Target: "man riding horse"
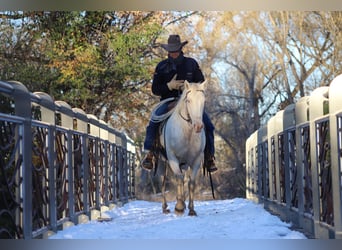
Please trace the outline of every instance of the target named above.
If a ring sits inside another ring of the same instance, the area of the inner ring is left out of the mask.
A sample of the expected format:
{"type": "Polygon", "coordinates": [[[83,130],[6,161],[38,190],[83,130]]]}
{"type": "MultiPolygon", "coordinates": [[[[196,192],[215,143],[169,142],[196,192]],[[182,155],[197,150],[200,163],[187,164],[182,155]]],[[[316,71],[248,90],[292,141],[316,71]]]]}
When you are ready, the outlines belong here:
{"type": "MultiPolygon", "coordinates": [[[[170,35],[167,44],[161,44],[162,48],[168,51],[168,58],[160,62],[155,69],[152,86],[152,94],[159,96],[161,101],[167,98],[173,97],[178,98],[181,94],[184,87],[184,81],[200,83],[204,81],[204,77],[198,63],[192,58],[183,56],[182,47],[189,42],[186,41],[182,42],[179,35],[170,35]]],[[[214,155],[215,151],[214,142],[214,126],[206,113],[204,111],[203,118],[203,122],[205,126],[206,142],[204,154],[204,165],[209,173],[217,170],[215,163],[215,159],[214,155]]],[[[153,169],[153,159],[154,155],[153,148],[157,136],[158,130],[160,124],[151,120],[146,129],[146,137],[144,143],[145,156],[142,162],[142,167],[149,171],[153,169]]],[[[165,103],[164,105],[160,106],[156,112],[157,116],[166,113],[168,110],[169,103],[165,103]]]]}

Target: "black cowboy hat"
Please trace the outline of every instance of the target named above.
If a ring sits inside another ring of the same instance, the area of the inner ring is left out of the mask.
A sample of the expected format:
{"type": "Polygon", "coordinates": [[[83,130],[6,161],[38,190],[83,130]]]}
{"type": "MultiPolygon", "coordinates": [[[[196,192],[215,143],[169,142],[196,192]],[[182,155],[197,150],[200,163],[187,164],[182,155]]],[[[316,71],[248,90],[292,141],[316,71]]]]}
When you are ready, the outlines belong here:
{"type": "Polygon", "coordinates": [[[189,42],[187,41],[181,42],[180,36],[178,35],[170,35],[168,39],[168,43],[166,44],[161,44],[161,47],[165,49],[166,51],[171,52],[175,52],[181,50],[183,46],[187,44],[189,42]]]}

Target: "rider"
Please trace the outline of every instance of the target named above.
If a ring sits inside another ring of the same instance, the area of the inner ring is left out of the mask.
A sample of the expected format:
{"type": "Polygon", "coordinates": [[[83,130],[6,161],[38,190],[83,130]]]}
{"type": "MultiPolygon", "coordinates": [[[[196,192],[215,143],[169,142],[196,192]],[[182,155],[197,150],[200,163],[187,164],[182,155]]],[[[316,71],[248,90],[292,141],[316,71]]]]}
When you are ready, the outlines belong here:
{"type": "MultiPolygon", "coordinates": [[[[198,63],[192,58],[183,56],[182,47],[189,42],[186,41],[182,42],[179,35],[170,35],[167,44],[161,44],[162,48],[168,51],[168,58],[160,62],[155,69],[152,86],[152,93],[160,97],[161,100],[172,97],[176,98],[180,96],[183,88],[185,80],[196,83],[204,81],[204,77],[198,63]]],[[[213,172],[217,170],[215,163],[214,152],[215,154],[214,139],[214,126],[205,111],[203,115],[203,120],[205,127],[206,141],[204,161],[205,166],[209,172],[213,172]]],[[[146,129],[146,137],[144,143],[144,150],[146,154],[142,162],[142,167],[147,170],[153,170],[153,154],[152,149],[157,135],[157,131],[159,124],[152,121],[150,121],[146,129]]],[[[163,114],[167,112],[169,103],[166,103],[157,110],[156,114],[159,115],[163,114]]]]}

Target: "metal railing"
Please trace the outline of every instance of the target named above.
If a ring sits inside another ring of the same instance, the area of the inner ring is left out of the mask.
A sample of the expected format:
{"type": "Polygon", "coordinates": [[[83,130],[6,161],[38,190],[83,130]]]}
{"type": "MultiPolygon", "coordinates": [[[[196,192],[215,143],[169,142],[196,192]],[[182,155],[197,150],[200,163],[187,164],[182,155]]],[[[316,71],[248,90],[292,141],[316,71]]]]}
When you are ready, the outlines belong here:
{"type": "Polygon", "coordinates": [[[17,82],[0,82],[0,238],[41,238],[48,232],[55,232],[60,229],[65,222],[78,223],[80,215],[90,216],[93,210],[100,210],[102,206],[126,202],[130,199],[135,198],[135,154],[132,140],[124,134],[117,131],[104,122],[78,108],[72,108],[66,103],[62,101],[53,101],[48,94],[41,92],[30,93],[23,84],[17,82]]]}
{"type": "Polygon", "coordinates": [[[342,160],[342,75],[338,75],[331,83],[329,87],[321,87],[314,90],[310,96],[303,97],[295,104],[290,105],[270,119],[266,125],[253,133],[246,142],[246,194],[247,198],[264,204],[265,208],[269,209],[280,216],[283,220],[291,222],[316,238],[342,238],[342,211],[341,207],[342,201],[342,160]]]}

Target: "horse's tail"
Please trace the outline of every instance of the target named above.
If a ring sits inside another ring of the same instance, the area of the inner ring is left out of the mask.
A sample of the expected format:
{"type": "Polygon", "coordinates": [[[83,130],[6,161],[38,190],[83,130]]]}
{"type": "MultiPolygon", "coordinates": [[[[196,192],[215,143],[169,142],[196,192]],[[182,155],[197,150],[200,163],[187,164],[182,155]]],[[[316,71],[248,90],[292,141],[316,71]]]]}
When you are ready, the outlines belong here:
{"type": "Polygon", "coordinates": [[[172,108],[167,112],[165,114],[157,115],[156,112],[160,106],[161,107],[164,104],[172,101],[176,99],[175,97],[171,97],[163,100],[155,106],[151,114],[150,120],[153,122],[158,123],[159,123],[165,120],[169,117],[171,116],[174,111],[175,107],[172,108]]]}

